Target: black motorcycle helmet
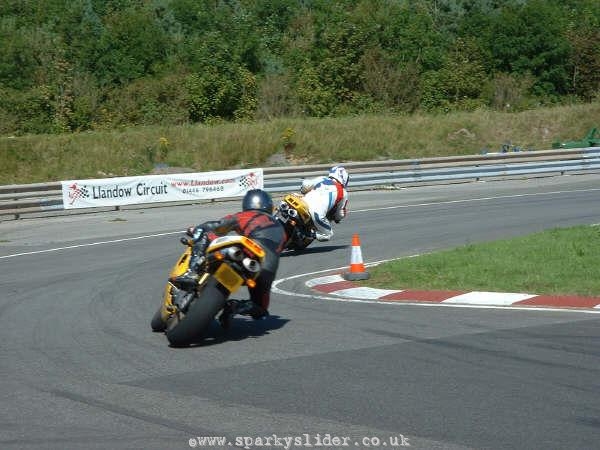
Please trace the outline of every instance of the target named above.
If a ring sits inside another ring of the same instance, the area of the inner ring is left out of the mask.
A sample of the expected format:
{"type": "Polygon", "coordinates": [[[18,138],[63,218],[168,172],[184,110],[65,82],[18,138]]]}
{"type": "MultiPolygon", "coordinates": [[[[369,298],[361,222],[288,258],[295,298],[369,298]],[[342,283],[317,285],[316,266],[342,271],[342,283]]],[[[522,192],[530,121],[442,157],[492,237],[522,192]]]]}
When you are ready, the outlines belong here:
{"type": "Polygon", "coordinates": [[[260,211],[272,214],[274,205],[271,197],[266,191],[259,189],[254,189],[247,191],[243,199],[242,206],[243,211],[254,210],[260,211]]]}

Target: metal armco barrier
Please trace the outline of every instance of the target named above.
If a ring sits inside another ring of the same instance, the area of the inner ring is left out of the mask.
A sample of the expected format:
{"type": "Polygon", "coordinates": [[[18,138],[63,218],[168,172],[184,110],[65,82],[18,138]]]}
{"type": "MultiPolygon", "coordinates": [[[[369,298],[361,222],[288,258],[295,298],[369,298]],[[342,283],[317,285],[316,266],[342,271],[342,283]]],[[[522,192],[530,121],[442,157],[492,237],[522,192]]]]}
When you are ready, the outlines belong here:
{"type": "MultiPolygon", "coordinates": [[[[472,181],[487,178],[509,178],[560,175],[566,173],[582,173],[600,171],[600,147],[589,147],[580,149],[532,151],[467,156],[343,163],[350,173],[350,190],[385,188],[432,183],[451,183],[472,181]]],[[[22,185],[0,186],[0,220],[17,219],[30,216],[67,214],[63,207],[60,182],[22,185]]],[[[264,168],[265,189],[272,193],[278,193],[298,190],[303,178],[325,174],[331,164],[301,165],[264,168]]],[[[68,210],[68,214],[76,214],[119,209],[119,207],[106,207],[68,210]]],[[[146,208],[169,205],[174,203],[162,203],[158,204],[132,205],[128,207],[146,208]]]]}

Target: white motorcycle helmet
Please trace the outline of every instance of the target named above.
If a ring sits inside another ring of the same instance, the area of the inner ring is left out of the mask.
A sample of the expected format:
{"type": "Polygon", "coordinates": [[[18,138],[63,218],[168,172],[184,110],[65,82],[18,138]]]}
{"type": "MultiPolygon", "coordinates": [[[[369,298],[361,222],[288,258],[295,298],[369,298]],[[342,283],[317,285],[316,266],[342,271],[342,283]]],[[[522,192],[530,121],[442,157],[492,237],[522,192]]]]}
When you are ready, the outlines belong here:
{"type": "Polygon", "coordinates": [[[329,177],[334,179],[341,183],[344,187],[346,187],[348,183],[349,179],[349,175],[345,168],[342,166],[334,166],[330,168],[329,173],[329,177]]]}

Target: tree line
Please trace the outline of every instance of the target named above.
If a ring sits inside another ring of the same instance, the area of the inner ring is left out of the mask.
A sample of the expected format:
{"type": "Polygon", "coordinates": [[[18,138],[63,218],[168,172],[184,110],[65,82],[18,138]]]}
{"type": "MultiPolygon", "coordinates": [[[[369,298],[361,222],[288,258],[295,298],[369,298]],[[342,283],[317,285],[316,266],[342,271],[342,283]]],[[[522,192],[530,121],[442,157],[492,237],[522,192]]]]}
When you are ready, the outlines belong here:
{"type": "Polygon", "coordinates": [[[600,96],[600,2],[596,0],[108,0],[3,0],[0,4],[0,134],[55,133],[102,129],[136,125],[165,125],[259,120],[290,116],[319,117],[369,113],[410,113],[416,111],[451,111],[483,108],[516,111],[543,105],[597,100],[600,96]]]}

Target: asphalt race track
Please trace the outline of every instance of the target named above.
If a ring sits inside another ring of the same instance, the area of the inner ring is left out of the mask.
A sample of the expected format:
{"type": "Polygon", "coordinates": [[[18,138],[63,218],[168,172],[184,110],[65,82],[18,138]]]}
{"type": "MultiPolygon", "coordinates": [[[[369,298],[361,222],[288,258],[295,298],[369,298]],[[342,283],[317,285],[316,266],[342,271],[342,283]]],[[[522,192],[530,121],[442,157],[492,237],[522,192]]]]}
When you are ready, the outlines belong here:
{"type": "MultiPolygon", "coordinates": [[[[551,449],[593,449],[600,443],[600,315],[586,312],[464,308],[338,302],[309,296],[301,276],[286,283],[286,290],[303,295],[273,295],[270,320],[258,323],[239,318],[228,335],[215,326],[205,345],[184,349],[171,349],[163,335],[150,332],[149,321],[159,304],[166,275],[183,247],[178,242],[182,230],[189,225],[236,210],[238,203],[216,203],[211,206],[167,207],[0,222],[0,449],[159,449],[222,448],[271,449],[278,448],[551,449]],[[204,437],[224,437],[225,444],[203,442],[204,437]]],[[[352,233],[359,233],[365,263],[470,243],[525,234],[552,227],[600,223],[600,174],[524,180],[500,181],[351,193],[351,212],[330,243],[317,243],[304,254],[282,257],[279,279],[347,266],[352,233]]]]}

